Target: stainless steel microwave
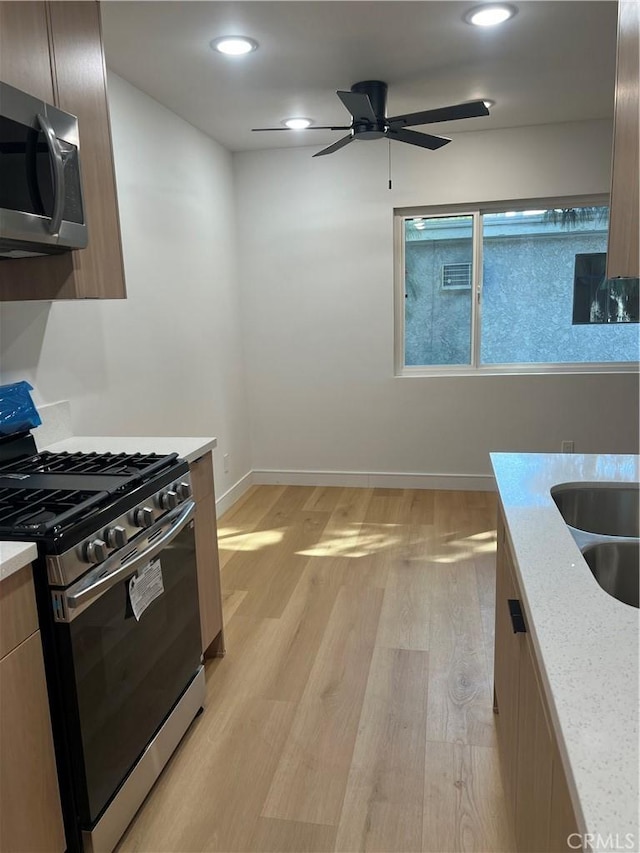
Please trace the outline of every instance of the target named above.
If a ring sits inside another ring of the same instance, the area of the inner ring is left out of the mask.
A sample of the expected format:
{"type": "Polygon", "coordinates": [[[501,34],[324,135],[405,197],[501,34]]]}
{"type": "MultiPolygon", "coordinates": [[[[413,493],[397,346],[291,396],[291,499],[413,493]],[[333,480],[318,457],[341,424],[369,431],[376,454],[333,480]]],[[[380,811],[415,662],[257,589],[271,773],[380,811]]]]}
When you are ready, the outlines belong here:
{"type": "Polygon", "coordinates": [[[0,81],[0,259],[29,257],[56,253],[86,247],[88,239],[81,180],[78,123],[76,117],[0,81]]]}

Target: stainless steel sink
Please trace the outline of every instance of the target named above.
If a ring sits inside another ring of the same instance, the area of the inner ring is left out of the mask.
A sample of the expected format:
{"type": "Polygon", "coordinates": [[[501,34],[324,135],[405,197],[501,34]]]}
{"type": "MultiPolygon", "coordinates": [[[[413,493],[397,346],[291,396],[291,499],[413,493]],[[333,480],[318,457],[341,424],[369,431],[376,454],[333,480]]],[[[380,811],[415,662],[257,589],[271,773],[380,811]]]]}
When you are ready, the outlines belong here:
{"type": "Polygon", "coordinates": [[[611,536],[640,537],[640,486],[636,484],[605,483],[599,484],[562,484],[550,490],[552,497],[566,523],[574,528],[591,533],[611,536]]]}
{"type": "Polygon", "coordinates": [[[639,607],[640,549],[640,542],[624,541],[622,542],[605,542],[588,547],[583,550],[583,556],[599,585],[612,596],[621,601],[637,608],[639,607]]]}

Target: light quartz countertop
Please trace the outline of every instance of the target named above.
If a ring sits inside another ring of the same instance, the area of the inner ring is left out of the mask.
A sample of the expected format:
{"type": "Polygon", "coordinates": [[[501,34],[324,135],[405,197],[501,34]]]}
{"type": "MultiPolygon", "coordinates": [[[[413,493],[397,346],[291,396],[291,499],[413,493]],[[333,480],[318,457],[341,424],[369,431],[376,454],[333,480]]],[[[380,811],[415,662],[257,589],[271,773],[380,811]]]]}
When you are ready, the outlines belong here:
{"type": "Polygon", "coordinates": [[[8,542],[0,541],[0,581],[13,574],[32,562],[33,562],[37,555],[37,549],[35,543],[8,542]]]}
{"type": "MultiPolygon", "coordinates": [[[[75,436],[66,438],[44,446],[37,443],[37,432],[35,436],[39,451],[45,450],[56,452],[72,452],[152,453],[163,454],[176,453],[188,462],[192,462],[216,447],[218,441],[212,437],[147,437],[75,436]]],[[[0,581],[32,562],[37,556],[36,544],[30,543],[7,542],[0,541],[0,581]]]]}
{"type": "Polygon", "coordinates": [[[633,834],[633,850],[640,850],[638,758],[639,680],[639,610],[612,597],[597,584],[550,495],[551,487],[563,483],[639,481],[639,457],[630,455],[600,455],[491,453],[491,457],[509,536],[515,556],[518,579],[528,619],[528,628],[535,651],[581,833],[594,833],[597,837],[592,849],[628,849],[626,833],[633,834]],[[617,836],[620,847],[603,847],[608,836],[617,836]]]}

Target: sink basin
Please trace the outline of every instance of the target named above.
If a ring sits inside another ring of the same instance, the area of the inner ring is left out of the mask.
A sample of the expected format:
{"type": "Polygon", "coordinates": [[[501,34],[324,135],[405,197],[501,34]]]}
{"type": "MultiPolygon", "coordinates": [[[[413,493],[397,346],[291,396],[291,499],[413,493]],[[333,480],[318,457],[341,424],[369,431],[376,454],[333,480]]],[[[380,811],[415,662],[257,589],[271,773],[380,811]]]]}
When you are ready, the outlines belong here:
{"type": "Polygon", "coordinates": [[[579,530],[611,536],[640,537],[640,485],[632,483],[626,484],[612,483],[610,484],[564,484],[551,489],[551,495],[566,523],[579,530]]]}
{"type": "Polygon", "coordinates": [[[584,549],[583,556],[599,585],[607,592],[618,600],[635,607],[639,608],[640,548],[640,542],[627,542],[609,542],[598,544],[584,549]]]}

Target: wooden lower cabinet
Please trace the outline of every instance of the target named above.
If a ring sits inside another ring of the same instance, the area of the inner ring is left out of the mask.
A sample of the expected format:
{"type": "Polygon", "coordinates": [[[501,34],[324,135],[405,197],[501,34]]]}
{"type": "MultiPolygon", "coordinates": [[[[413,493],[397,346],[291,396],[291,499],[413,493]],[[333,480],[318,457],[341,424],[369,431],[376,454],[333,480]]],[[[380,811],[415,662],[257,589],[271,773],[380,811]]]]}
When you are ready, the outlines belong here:
{"type": "MultiPolygon", "coordinates": [[[[496,650],[494,670],[494,703],[499,712],[497,724],[501,746],[500,755],[505,792],[510,810],[514,812],[516,807],[517,737],[519,691],[519,681],[513,674],[518,671],[522,640],[521,635],[513,635],[508,607],[506,604],[500,607],[496,606],[496,650]],[[500,638],[500,654],[498,654],[498,638],[500,638]]],[[[503,526],[498,532],[498,543],[496,582],[496,601],[506,602],[517,597],[511,573],[505,563],[507,552],[503,546],[505,533],[503,526]]]]}
{"type": "Polygon", "coordinates": [[[527,620],[514,569],[514,562],[501,514],[498,521],[498,544],[496,590],[495,680],[494,688],[499,746],[505,793],[513,818],[515,839],[518,853],[558,853],[573,849],[567,843],[568,836],[577,831],[577,824],[555,736],[543,692],[534,650],[527,632],[515,633],[510,613],[509,601],[519,602],[523,613],[525,630],[527,620]]]}
{"type": "Polygon", "coordinates": [[[194,499],[196,503],[195,530],[199,601],[202,642],[202,651],[205,656],[220,656],[224,654],[224,640],[221,589],[214,487],[212,454],[208,453],[191,463],[190,472],[194,499]]]}
{"type": "MultiPolygon", "coordinates": [[[[560,756],[555,741],[553,747],[551,793],[551,807],[549,823],[549,853],[564,853],[568,849],[567,840],[569,836],[578,832],[577,823],[560,756]]],[[[575,850],[576,839],[572,838],[574,846],[570,849],[575,850]]]]}
{"type": "Polygon", "coordinates": [[[549,842],[553,761],[553,745],[539,691],[529,643],[525,643],[520,658],[518,701],[518,730],[516,764],[515,826],[517,848],[522,853],[538,853],[549,849],[549,842]]]}
{"type": "Polygon", "coordinates": [[[37,630],[0,661],[0,850],[15,853],[58,853],[66,847],[63,827],[43,662],[40,634],[37,630]]]}

